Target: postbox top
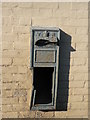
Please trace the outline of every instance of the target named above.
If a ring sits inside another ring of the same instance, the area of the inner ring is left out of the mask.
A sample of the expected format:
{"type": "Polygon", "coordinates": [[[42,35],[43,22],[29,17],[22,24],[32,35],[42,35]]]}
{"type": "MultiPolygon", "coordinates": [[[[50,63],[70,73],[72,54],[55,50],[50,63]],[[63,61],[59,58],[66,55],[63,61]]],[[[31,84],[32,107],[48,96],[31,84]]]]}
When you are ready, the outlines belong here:
{"type": "Polygon", "coordinates": [[[55,27],[31,27],[30,43],[30,56],[31,54],[30,60],[31,66],[30,64],[31,69],[34,65],[34,67],[39,66],[46,66],[46,64],[49,64],[51,67],[50,63],[55,66],[56,64],[56,52],[59,47],[60,35],[60,29],[55,27]],[[40,60],[41,59],[43,60],[40,60]]]}
{"type": "Polygon", "coordinates": [[[34,30],[58,30],[56,31],[61,30],[57,27],[43,27],[35,26],[31,26],[31,28],[29,29],[34,30]]]}
{"type": "Polygon", "coordinates": [[[39,46],[43,47],[43,46],[47,47],[49,43],[49,47],[50,45],[52,48],[53,43],[55,45],[60,39],[60,29],[55,27],[31,27],[31,38],[33,42],[33,43],[36,47],[37,46],[41,47],[39,46]]]}

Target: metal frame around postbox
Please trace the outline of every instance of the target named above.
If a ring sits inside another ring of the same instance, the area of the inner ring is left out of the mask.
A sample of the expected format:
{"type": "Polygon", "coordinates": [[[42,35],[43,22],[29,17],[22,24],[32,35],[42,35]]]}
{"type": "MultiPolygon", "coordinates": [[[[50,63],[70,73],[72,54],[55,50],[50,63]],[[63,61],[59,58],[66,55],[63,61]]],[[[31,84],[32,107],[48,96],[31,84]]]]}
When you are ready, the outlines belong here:
{"type": "Polygon", "coordinates": [[[38,106],[35,106],[35,96],[36,90],[34,90],[34,86],[33,85],[32,92],[31,100],[30,109],[33,110],[55,110],[56,108],[56,104],[57,92],[58,76],[58,70],[59,54],[59,46],[56,46],[53,48],[54,47],[50,48],[43,48],[39,47],[41,48],[37,47],[39,48],[34,48],[34,32],[40,30],[38,31],[42,30],[40,31],[45,30],[46,32],[46,30],[50,31],[48,30],[53,31],[57,31],[58,33],[58,38],[60,41],[60,30],[59,28],[55,28],[49,27],[50,28],[44,27],[32,27],[31,30],[31,34],[29,35],[31,35],[30,39],[31,37],[30,42],[30,67],[32,71],[33,75],[32,80],[32,85],[34,81],[34,72],[33,67],[53,67],[54,69],[53,75],[52,88],[53,89],[52,96],[52,102],[48,104],[38,104],[38,106]],[[55,63],[48,63],[50,64],[46,63],[36,63],[35,60],[35,52],[36,50],[40,50],[43,51],[43,50],[47,51],[47,50],[51,51],[55,51],[55,63]]]}

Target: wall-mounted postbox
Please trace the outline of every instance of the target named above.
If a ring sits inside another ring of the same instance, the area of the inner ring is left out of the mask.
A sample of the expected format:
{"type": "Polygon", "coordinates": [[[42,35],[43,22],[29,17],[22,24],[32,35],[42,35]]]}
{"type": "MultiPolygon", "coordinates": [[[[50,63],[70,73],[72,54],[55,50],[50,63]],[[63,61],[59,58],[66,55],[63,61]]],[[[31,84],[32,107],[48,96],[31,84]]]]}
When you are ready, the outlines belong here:
{"type": "Polygon", "coordinates": [[[42,28],[36,27],[32,27],[31,30],[30,54],[30,68],[32,69],[33,77],[32,76],[33,82],[33,86],[31,100],[31,104],[30,109],[33,110],[55,110],[56,108],[57,89],[58,79],[58,68],[59,50],[60,33],[60,29],[56,28],[48,28],[40,27],[42,28]]]}

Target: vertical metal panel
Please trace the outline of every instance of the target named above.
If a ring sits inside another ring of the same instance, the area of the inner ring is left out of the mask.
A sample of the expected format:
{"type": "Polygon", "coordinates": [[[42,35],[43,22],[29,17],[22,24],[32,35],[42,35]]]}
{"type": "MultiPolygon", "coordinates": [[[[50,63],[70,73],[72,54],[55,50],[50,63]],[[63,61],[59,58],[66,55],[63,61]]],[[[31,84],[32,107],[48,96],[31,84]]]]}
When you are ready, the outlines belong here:
{"type": "Polygon", "coordinates": [[[52,110],[56,109],[56,104],[57,92],[58,76],[58,66],[59,50],[59,44],[55,44],[60,41],[60,32],[59,28],[55,28],[49,27],[51,28],[44,27],[46,28],[42,27],[32,27],[31,30],[30,35],[31,33],[30,38],[31,38],[30,41],[30,68],[34,69],[34,67],[54,67],[53,77],[52,82],[52,102],[48,104],[41,104],[35,105],[35,96],[37,92],[34,88],[34,70],[32,71],[33,73],[33,86],[31,102],[31,108],[29,109],[36,110],[52,110]],[[46,32],[50,32],[51,36],[53,34],[55,35],[54,40],[52,36],[50,37],[45,36],[46,32]],[[42,35],[38,37],[38,33],[42,35]],[[40,44],[35,44],[38,43],[40,44]],[[37,36],[35,36],[36,34],[37,36]],[[41,42],[43,43],[40,43],[41,42]]]}

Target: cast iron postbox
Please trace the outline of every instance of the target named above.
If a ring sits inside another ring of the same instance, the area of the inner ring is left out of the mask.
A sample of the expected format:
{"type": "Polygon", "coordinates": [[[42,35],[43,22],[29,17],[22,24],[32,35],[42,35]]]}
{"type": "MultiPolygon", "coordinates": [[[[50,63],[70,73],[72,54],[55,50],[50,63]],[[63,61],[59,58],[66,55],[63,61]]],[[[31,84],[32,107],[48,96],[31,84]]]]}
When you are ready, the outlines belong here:
{"type": "Polygon", "coordinates": [[[30,68],[32,69],[33,75],[32,80],[33,78],[33,86],[31,100],[30,109],[33,110],[55,110],[56,108],[57,89],[58,77],[58,67],[59,49],[60,33],[60,29],[56,28],[51,28],[53,27],[48,28],[40,27],[32,27],[31,30],[30,54],[30,68]]]}

